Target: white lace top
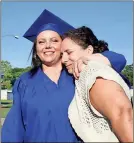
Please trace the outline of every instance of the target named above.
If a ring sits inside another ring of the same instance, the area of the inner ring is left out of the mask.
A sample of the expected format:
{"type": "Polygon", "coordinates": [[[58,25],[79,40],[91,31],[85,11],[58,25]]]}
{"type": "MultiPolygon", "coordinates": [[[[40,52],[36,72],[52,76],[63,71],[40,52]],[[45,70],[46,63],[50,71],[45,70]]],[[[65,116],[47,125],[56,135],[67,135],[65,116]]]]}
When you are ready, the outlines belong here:
{"type": "Polygon", "coordinates": [[[131,98],[130,93],[129,87],[127,85],[118,73],[110,67],[102,63],[100,63],[93,61],[89,61],[88,65],[87,65],[81,73],[80,76],[79,80],[76,80],[75,83],[76,84],[75,95],[69,107],[68,115],[71,123],[78,136],[85,142],[119,142],[117,138],[112,131],[111,126],[108,120],[103,116],[91,105],[89,97],[89,91],[95,82],[97,77],[101,77],[105,79],[112,80],[116,82],[121,85],[129,99],[131,98]]]}

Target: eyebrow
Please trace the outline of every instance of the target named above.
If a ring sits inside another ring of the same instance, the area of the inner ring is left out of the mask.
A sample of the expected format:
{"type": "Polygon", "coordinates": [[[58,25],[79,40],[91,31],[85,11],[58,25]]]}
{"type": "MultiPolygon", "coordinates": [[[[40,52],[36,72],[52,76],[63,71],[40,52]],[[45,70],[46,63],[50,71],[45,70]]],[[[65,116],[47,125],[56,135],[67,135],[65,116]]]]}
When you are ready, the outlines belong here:
{"type": "MultiPolygon", "coordinates": [[[[47,40],[44,38],[40,38],[37,40],[47,40]]],[[[53,38],[58,39],[57,37],[56,37],[52,37],[49,39],[55,39],[53,38]]]]}
{"type": "Polygon", "coordinates": [[[58,37],[52,37],[51,39],[55,38],[58,39],[58,37]]]}

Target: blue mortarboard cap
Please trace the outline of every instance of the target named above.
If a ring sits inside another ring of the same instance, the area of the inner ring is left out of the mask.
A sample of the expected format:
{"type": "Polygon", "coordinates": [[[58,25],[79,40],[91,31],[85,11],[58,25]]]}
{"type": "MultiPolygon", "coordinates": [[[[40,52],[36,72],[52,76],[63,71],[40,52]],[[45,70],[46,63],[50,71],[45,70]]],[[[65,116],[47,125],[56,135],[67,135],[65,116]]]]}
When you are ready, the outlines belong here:
{"type": "Polygon", "coordinates": [[[51,30],[56,32],[60,35],[62,35],[66,32],[75,28],[63,20],[61,19],[57,16],[45,9],[41,14],[35,21],[31,26],[26,32],[23,36],[24,37],[29,40],[33,42],[34,42],[38,34],[43,31],[47,30],[51,30]]]}

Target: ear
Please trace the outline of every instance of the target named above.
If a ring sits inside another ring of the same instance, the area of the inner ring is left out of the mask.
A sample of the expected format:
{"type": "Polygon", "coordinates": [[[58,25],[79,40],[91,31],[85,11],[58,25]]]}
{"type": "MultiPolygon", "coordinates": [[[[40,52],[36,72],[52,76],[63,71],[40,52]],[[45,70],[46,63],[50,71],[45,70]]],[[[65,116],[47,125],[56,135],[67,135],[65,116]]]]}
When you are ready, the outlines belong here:
{"type": "Polygon", "coordinates": [[[93,47],[90,45],[89,45],[86,50],[87,50],[87,53],[91,55],[92,53],[93,55],[93,47]]]}

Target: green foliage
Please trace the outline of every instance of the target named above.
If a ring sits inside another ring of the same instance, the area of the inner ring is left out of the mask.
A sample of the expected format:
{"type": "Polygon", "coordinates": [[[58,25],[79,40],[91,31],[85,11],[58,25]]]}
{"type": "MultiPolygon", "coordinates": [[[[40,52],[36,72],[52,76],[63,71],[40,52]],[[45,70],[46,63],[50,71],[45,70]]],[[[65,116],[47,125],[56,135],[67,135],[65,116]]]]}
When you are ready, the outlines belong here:
{"type": "Polygon", "coordinates": [[[131,65],[127,65],[122,72],[128,79],[133,87],[133,64],[131,65]]]}
{"type": "MultiPolygon", "coordinates": [[[[1,80],[1,88],[4,89],[11,89],[14,84],[15,80],[23,73],[28,71],[32,68],[31,67],[21,68],[12,68],[11,64],[7,61],[1,61],[1,72],[5,73],[4,74],[4,78],[2,79],[1,80]]],[[[128,79],[130,82],[132,86],[133,84],[133,64],[131,65],[127,65],[122,72],[128,79]]]]}
{"type": "Polygon", "coordinates": [[[13,77],[11,81],[12,85],[13,85],[15,81],[21,74],[30,70],[31,68],[32,67],[27,67],[25,68],[14,68],[12,69],[12,73],[13,77]]]}
{"type": "Polygon", "coordinates": [[[11,71],[12,67],[10,63],[7,61],[1,61],[1,68],[4,73],[11,71]]]}
{"type": "Polygon", "coordinates": [[[3,79],[1,79],[1,88],[4,89],[11,89],[12,85],[11,84],[11,80],[13,76],[12,73],[12,68],[11,64],[7,61],[1,61],[1,71],[4,75],[3,79]]]}
{"type": "Polygon", "coordinates": [[[11,64],[7,61],[1,61],[1,70],[4,74],[4,82],[6,80],[10,80],[12,77],[12,68],[11,64]]]}
{"type": "Polygon", "coordinates": [[[11,64],[7,61],[1,61],[1,72],[4,73],[4,76],[1,80],[1,89],[11,89],[14,84],[15,80],[23,73],[28,71],[32,68],[31,67],[21,68],[12,68],[11,64]]]}
{"type": "Polygon", "coordinates": [[[2,86],[3,84],[2,89],[11,89],[12,87],[11,81],[9,80],[5,80],[4,82],[3,80],[2,86]]]}

